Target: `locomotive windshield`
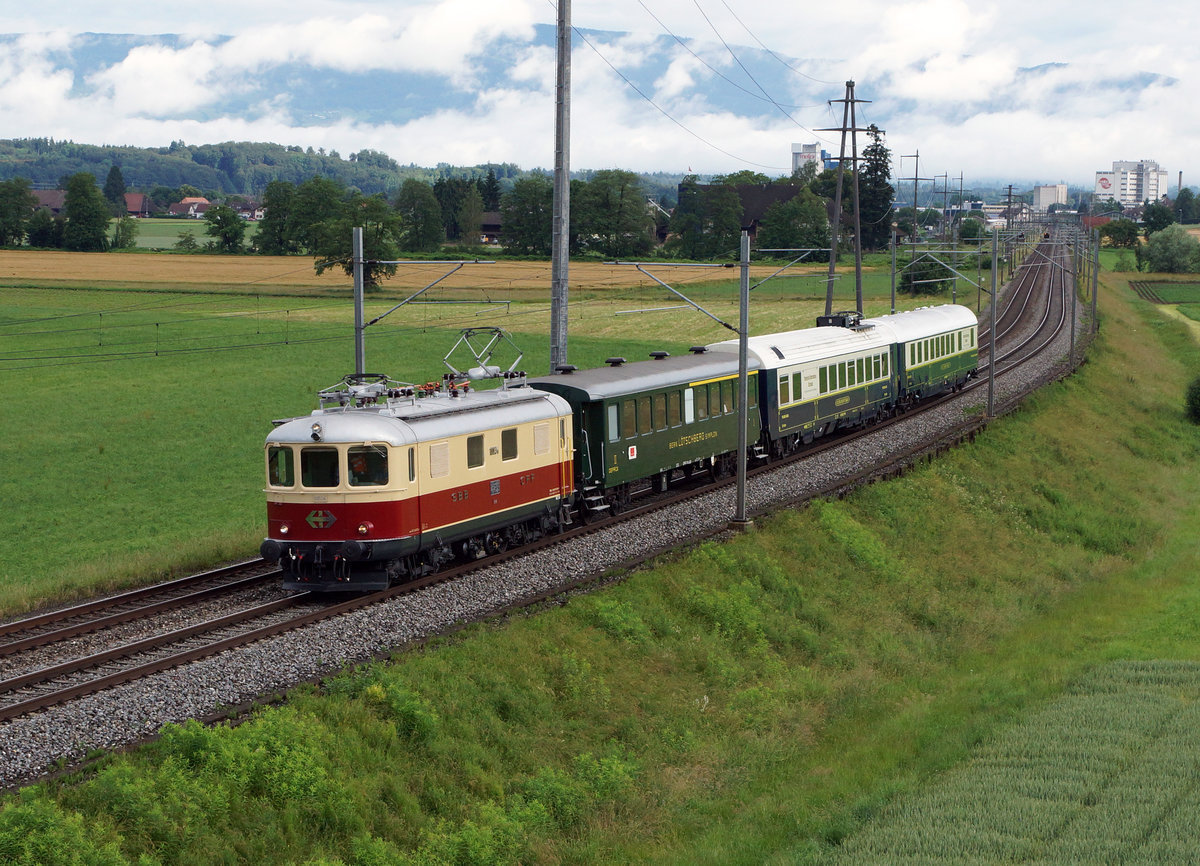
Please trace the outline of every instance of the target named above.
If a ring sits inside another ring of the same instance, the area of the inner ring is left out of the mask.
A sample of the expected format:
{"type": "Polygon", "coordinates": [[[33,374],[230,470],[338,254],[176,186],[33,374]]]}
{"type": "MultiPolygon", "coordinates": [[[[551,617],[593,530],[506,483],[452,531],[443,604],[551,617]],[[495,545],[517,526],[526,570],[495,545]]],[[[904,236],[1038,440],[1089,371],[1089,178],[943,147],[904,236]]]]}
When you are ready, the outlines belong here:
{"type": "Polygon", "coordinates": [[[378,446],[354,446],[348,450],[349,480],[351,486],[381,486],[388,484],[388,458],[386,448],[378,446]]]}
{"type": "Polygon", "coordinates": [[[305,487],[337,487],[339,483],[339,475],[338,452],[336,448],[326,447],[306,447],[301,449],[301,474],[302,482],[305,487]]]}
{"type": "Polygon", "coordinates": [[[268,481],[271,486],[282,487],[292,487],[294,483],[294,463],[293,452],[290,447],[272,446],[268,450],[268,481]]]}

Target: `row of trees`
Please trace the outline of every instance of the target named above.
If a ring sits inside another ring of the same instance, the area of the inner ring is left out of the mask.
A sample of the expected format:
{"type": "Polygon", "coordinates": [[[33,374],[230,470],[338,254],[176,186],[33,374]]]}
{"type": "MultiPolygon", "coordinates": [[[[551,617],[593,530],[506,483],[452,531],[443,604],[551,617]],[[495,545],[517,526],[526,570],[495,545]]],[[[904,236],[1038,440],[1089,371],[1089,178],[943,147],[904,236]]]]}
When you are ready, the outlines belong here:
{"type": "Polygon", "coordinates": [[[100,189],[92,173],[80,172],[66,179],[64,206],[59,214],[53,215],[49,210],[37,207],[37,201],[26,178],[15,178],[0,182],[0,245],[16,245],[27,241],[31,246],[83,251],[102,251],[113,247],[120,248],[132,246],[136,235],[136,222],[127,216],[118,218],[113,236],[109,234],[113,208],[100,189]]]}

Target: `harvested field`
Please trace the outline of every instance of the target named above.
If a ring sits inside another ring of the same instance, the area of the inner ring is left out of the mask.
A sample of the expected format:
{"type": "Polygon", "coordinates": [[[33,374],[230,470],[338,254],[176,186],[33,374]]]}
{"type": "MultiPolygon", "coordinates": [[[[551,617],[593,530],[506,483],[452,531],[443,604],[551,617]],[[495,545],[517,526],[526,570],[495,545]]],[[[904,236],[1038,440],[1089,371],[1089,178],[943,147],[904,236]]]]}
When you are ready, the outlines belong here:
{"type": "MultiPolygon", "coordinates": [[[[186,255],[131,253],[79,253],[52,251],[0,250],[0,285],[19,286],[155,289],[183,291],[242,291],[263,294],[285,293],[298,289],[324,289],[334,293],[351,289],[351,281],[341,269],[332,269],[318,276],[309,257],[186,255]]],[[[468,264],[438,283],[438,289],[501,290],[531,290],[548,293],[552,274],[549,261],[507,262],[468,264]]],[[[570,264],[570,289],[583,291],[656,286],[654,281],[631,265],[612,265],[596,262],[579,262],[570,264]]],[[[452,265],[418,262],[400,265],[396,275],[383,283],[382,293],[403,293],[421,289],[453,269],[452,265]]],[[[648,265],[658,278],[681,284],[717,280],[737,280],[738,268],[674,268],[661,264],[648,265]]],[[[752,266],[752,278],[760,279],[779,269],[774,266],[752,266]]],[[[793,273],[817,273],[821,266],[794,269],[793,273]]]]}

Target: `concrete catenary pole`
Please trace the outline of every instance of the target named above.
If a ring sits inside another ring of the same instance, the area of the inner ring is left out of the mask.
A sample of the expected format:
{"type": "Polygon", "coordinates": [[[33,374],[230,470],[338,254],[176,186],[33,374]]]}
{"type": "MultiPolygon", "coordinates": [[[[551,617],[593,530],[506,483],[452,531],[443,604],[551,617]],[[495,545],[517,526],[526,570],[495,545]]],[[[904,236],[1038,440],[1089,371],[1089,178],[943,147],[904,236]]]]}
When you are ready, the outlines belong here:
{"type": "Polygon", "coordinates": [[[750,248],[748,231],[742,229],[740,245],[740,295],[738,401],[738,435],[736,499],[733,525],[737,528],[747,528],[750,524],[746,514],[747,435],[748,411],[748,348],[749,280],[750,248]]]}
{"type": "Polygon", "coordinates": [[[559,366],[568,362],[568,280],[569,258],[570,180],[570,80],[571,34],[570,0],[558,0],[555,147],[555,167],[553,183],[550,368],[553,373],[559,366]]]}
{"type": "Polygon", "coordinates": [[[353,278],[355,330],[355,369],[358,374],[365,374],[365,345],[364,256],[363,227],[353,227],[352,232],[353,278]]]}

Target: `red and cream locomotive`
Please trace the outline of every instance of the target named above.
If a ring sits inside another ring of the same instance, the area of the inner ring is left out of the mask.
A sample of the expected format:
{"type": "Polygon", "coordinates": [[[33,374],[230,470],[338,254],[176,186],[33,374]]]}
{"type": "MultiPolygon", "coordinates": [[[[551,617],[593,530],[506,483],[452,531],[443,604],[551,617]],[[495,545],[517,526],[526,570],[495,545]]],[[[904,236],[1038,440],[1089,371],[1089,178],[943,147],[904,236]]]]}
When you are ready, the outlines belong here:
{"type": "Polygon", "coordinates": [[[260,549],[264,559],[281,564],[285,589],[376,590],[413,576],[434,571],[455,556],[478,557],[536,538],[561,526],[573,491],[571,407],[557,395],[516,386],[524,375],[493,372],[502,376],[502,387],[477,391],[453,373],[425,386],[404,385],[377,374],[354,374],[320,394],[320,407],[310,415],[278,422],[266,441],[268,534],[260,549]]]}

